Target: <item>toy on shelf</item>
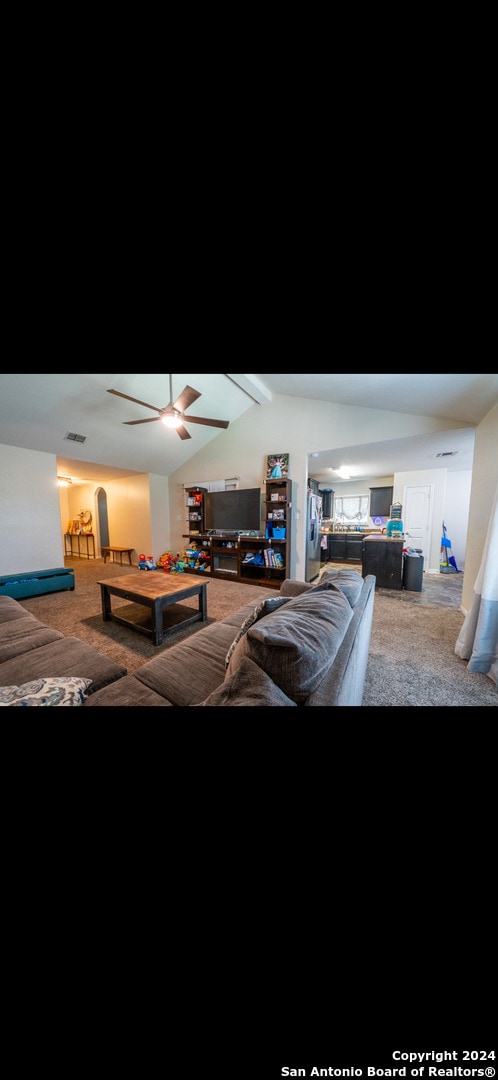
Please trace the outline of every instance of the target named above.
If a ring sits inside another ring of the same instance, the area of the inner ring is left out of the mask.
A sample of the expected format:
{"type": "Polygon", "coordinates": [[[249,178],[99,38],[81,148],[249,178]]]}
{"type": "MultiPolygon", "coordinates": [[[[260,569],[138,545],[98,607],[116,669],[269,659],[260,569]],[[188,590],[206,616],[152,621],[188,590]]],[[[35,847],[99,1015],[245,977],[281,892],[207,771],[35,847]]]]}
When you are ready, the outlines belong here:
{"type": "Polygon", "coordinates": [[[197,555],[197,558],[194,565],[194,569],[197,571],[206,571],[210,563],[210,554],[204,550],[200,550],[197,555]]]}

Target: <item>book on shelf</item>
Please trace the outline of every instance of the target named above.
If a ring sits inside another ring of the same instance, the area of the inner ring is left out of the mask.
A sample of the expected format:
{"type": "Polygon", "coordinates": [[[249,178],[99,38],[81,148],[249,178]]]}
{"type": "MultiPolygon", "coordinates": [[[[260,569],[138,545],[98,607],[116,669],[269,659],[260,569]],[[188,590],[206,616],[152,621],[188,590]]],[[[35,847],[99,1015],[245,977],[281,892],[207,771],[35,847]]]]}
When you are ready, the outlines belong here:
{"type": "Polygon", "coordinates": [[[264,551],[264,561],[266,567],[276,569],[283,569],[285,564],[282,554],[279,552],[275,552],[273,548],[266,548],[264,551]]]}

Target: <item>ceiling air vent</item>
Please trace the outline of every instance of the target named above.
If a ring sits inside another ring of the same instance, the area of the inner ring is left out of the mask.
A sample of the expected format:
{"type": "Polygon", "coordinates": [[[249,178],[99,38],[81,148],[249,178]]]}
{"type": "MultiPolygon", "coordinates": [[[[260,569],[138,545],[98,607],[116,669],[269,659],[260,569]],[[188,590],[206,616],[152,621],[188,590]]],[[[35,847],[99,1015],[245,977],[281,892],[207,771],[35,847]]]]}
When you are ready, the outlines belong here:
{"type": "Polygon", "coordinates": [[[441,452],[437,453],[434,455],[434,459],[439,459],[447,457],[451,457],[455,456],[460,452],[458,451],[448,451],[446,452],[441,452]]]}
{"type": "Polygon", "coordinates": [[[72,432],[66,432],[64,439],[75,442],[82,443],[86,442],[86,436],[72,432]]]}

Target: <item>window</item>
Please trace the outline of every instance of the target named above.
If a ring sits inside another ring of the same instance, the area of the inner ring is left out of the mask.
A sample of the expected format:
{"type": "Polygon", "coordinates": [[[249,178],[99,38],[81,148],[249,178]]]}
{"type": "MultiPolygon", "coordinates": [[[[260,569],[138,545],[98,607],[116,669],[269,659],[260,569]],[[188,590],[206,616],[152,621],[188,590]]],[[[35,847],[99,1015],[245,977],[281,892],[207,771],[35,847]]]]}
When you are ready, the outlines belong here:
{"type": "Polygon", "coordinates": [[[188,486],[204,487],[209,492],[238,489],[240,477],[234,477],[217,480],[209,481],[204,481],[194,484],[188,486]]]}
{"type": "Polygon", "coordinates": [[[334,502],[334,520],[338,523],[346,525],[368,525],[369,494],[361,495],[340,497],[336,496],[334,502]]]}

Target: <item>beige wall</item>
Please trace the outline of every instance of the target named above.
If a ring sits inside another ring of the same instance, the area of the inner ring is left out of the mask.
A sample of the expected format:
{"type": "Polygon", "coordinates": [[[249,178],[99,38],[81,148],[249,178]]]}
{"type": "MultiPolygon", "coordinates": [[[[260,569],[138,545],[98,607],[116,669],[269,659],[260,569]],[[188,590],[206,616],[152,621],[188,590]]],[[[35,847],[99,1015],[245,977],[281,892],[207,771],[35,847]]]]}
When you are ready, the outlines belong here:
{"type": "Polygon", "coordinates": [[[63,541],[60,520],[59,499],[55,456],[44,453],[37,453],[17,447],[0,445],[0,573],[7,574],[54,568],[63,565],[63,541]]]}
{"type": "MultiPolygon", "coordinates": [[[[82,509],[91,510],[96,556],[100,557],[100,539],[98,523],[97,494],[100,487],[106,491],[110,544],[135,548],[132,559],[136,565],[139,553],[159,555],[169,547],[168,478],[142,474],[100,484],[73,485],[68,488],[59,488],[57,484],[57,469],[55,456],[0,444],[0,573],[9,574],[45,569],[64,565],[64,536],[69,518],[77,518],[82,509]]],[[[82,551],[86,551],[86,540],[82,545],[82,551]]]]}

